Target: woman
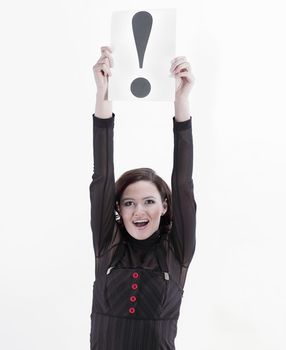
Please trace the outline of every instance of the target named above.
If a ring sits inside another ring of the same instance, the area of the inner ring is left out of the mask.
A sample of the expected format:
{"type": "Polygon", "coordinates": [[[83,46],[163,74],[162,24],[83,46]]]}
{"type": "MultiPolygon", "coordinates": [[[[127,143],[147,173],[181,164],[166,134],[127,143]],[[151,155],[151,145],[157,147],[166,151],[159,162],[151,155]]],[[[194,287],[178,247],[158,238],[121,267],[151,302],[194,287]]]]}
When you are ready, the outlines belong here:
{"type": "Polygon", "coordinates": [[[174,341],[177,333],[177,323],[187,271],[195,250],[195,228],[196,204],[193,193],[192,169],[193,161],[192,132],[188,98],[193,81],[190,66],[185,57],[177,57],[172,62],[170,70],[176,80],[174,131],[174,161],[172,177],[172,195],[166,183],[150,169],[144,168],[131,170],[123,174],[115,184],[113,162],[113,136],[114,116],[111,102],[107,100],[108,79],[113,63],[111,47],[102,47],[100,59],[93,68],[97,87],[96,108],[93,118],[93,135],[94,171],[90,188],[91,210],[91,224],[96,262],[91,319],[90,348],[94,350],[144,350],[175,349],[174,341]]]}

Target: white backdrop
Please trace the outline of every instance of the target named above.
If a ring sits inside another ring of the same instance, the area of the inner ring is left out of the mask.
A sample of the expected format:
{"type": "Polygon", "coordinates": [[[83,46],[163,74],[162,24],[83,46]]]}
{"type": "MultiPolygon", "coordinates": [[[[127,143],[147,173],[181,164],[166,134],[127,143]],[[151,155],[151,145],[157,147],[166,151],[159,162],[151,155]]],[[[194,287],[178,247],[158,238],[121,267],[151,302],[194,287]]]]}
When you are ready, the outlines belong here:
{"type": "MultiPolygon", "coordinates": [[[[177,350],[284,350],[286,346],[285,333],[286,316],[285,253],[285,184],[285,80],[285,24],[282,1],[241,0],[155,1],[130,1],[52,0],[46,1],[14,1],[1,6],[0,17],[1,52],[0,79],[1,83],[0,126],[1,177],[0,188],[1,212],[0,271],[0,348],[7,350],[64,350],[88,349],[94,261],[89,216],[90,207],[88,190],[92,173],[92,116],[96,90],[91,68],[99,56],[99,46],[109,44],[111,10],[177,8],[177,55],[186,55],[190,60],[196,80],[190,98],[194,140],[194,172],[195,194],[198,207],[197,249],[188,274],[176,341],[177,350]]],[[[115,144],[115,167],[117,176],[127,169],[145,165],[153,168],[169,182],[171,170],[173,102],[116,102],[113,107],[116,117],[115,144]]]]}

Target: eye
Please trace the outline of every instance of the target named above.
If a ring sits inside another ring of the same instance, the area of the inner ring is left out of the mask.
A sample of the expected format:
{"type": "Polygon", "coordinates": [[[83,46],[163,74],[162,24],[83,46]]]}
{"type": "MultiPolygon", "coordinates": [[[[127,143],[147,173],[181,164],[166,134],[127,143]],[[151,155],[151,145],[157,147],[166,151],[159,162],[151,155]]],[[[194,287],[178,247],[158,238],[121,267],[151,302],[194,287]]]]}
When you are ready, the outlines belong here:
{"type": "Polygon", "coordinates": [[[155,200],[151,199],[147,199],[145,202],[145,204],[150,205],[150,204],[154,204],[155,202],[155,200]]]}
{"type": "Polygon", "coordinates": [[[126,201],[122,204],[126,207],[128,207],[134,204],[134,202],[129,200],[127,201],[126,201]]]}

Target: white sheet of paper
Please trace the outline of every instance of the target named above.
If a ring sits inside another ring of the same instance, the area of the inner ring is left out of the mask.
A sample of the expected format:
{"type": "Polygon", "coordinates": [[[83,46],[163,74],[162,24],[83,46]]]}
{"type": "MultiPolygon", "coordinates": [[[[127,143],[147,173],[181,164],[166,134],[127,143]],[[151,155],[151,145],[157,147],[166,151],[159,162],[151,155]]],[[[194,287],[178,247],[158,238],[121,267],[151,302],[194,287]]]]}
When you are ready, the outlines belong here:
{"type": "Polygon", "coordinates": [[[114,65],[109,82],[108,100],[134,100],[165,101],[173,101],[175,92],[175,79],[171,75],[169,70],[171,65],[171,61],[175,56],[176,28],[176,9],[152,10],[142,10],[150,13],[153,20],[152,26],[143,61],[143,67],[139,68],[139,62],[132,26],[132,19],[135,14],[141,11],[117,11],[112,13],[111,34],[111,46],[113,50],[114,65]],[[145,97],[135,97],[131,91],[131,84],[137,77],[142,77],[148,80],[151,86],[150,93],[145,97]]]}

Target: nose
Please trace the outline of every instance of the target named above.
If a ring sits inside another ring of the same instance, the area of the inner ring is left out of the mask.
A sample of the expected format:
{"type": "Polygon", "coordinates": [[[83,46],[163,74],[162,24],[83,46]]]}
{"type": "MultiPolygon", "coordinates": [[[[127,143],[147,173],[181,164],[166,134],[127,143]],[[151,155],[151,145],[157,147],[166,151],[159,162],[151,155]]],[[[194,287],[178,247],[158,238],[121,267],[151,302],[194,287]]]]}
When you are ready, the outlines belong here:
{"type": "Polygon", "coordinates": [[[139,203],[139,204],[136,205],[134,211],[134,215],[138,215],[144,212],[145,210],[144,206],[143,205],[139,203]]]}

